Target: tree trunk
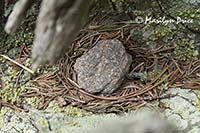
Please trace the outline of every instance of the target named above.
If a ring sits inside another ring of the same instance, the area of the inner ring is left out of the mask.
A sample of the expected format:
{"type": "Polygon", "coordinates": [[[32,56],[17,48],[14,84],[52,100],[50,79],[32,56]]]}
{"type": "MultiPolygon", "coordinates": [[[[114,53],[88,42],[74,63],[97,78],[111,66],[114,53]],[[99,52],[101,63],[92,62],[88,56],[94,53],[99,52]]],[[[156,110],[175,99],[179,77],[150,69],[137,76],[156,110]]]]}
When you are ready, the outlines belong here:
{"type": "Polygon", "coordinates": [[[47,63],[55,63],[63,53],[65,53],[68,47],[76,36],[79,30],[80,30],[87,18],[91,0],[61,0],[57,1],[53,0],[43,0],[42,3],[40,13],[37,22],[35,33],[34,43],[32,55],[33,61],[33,69],[38,67],[39,65],[47,63]]]}

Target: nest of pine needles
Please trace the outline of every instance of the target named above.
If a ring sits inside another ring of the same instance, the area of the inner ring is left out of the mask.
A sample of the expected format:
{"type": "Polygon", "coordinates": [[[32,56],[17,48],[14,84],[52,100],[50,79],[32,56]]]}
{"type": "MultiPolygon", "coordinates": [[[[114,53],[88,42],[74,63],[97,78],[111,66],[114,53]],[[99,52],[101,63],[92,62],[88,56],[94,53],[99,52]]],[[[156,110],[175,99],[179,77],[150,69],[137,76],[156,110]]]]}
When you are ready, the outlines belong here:
{"type": "MultiPolygon", "coordinates": [[[[21,94],[21,97],[37,97],[42,100],[39,106],[39,109],[46,109],[51,101],[56,100],[60,106],[69,106],[69,105],[78,107],[94,113],[118,113],[136,109],[145,105],[152,101],[158,101],[165,98],[173,97],[173,95],[165,94],[166,90],[173,87],[174,88],[179,87],[189,89],[200,89],[200,61],[181,62],[173,58],[170,53],[174,50],[174,46],[166,45],[162,43],[158,44],[154,49],[147,48],[142,45],[135,42],[130,32],[133,27],[128,23],[113,23],[110,25],[104,25],[88,26],[88,28],[81,31],[79,35],[74,41],[67,54],[58,61],[58,70],[48,72],[44,74],[40,74],[30,81],[30,86],[27,91],[21,94]],[[77,58],[78,58],[85,53],[97,43],[98,41],[107,39],[117,39],[121,41],[129,54],[133,57],[133,62],[130,69],[130,73],[126,77],[119,89],[110,95],[104,96],[91,94],[80,88],[77,82],[77,75],[73,67],[77,58]]],[[[18,57],[17,61],[31,56],[30,48],[22,47],[18,57]]],[[[2,101],[0,103],[4,105],[20,111],[23,111],[16,106],[2,101]]],[[[103,19],[106,16],[102,16],[103,19]]]]}
{"type": "Polygon", "coordinates": [[[77,37],[68,53],[59,61],[59,69],[45,74],[41,74],[31,81],[31,86],[28,91],[22,94],[23,97],[31,97],[35,96],[44,98],[39,107],[41,109],[46,108],[52,100],[57,100],[60,106],[67,106],[69,105],[78,107],[96,113],[117,113],[124,112],[138,108],[145,105],[149,102],[155,100],[159,101],[160,99],[172,97],[174,95],[165,94],[166,89],[173,87],[180,87],[190,89],[199,89],[200,87],[199,81],[200,81],[199,73],[200,61],[191,61],[190,63],[180,62],[174,59],[168,54],[175,48],[171,46],[166,47],[165,44],[160,44],[157,48],[153,49],[144,48],[143,46],[134,42],[131,37],[130,32],[131,26],[115,24],[112,28],[104,27],[92,27],[92,29],[82,30],[79,36],[77,37]],[[130,55],[132,55],[134,61],[131,66],[130,73],[128,74],[126,79],[116,92],[108,96],[94,95],[87,92],[80,88],[77,82],[77,75],[73,67],[76,59],[82,55],[95,45],[100,40],[104,40],[107,39],[117,39],[122,42],[130,55]]]}

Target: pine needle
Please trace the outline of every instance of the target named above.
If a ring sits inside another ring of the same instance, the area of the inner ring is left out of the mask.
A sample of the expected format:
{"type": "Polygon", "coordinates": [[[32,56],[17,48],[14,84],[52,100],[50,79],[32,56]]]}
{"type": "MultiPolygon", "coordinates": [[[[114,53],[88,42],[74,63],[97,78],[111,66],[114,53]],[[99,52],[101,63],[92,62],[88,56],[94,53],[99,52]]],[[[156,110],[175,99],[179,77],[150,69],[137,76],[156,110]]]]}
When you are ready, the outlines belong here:
{"type": "Polygon", "coordinates": [[[34,74],[34,71],[19,63],[9,57],[5,55],[0,54],[0,56],[4,58],[17,65],[23,69],[27,71],[32,74],[34,74]]]}

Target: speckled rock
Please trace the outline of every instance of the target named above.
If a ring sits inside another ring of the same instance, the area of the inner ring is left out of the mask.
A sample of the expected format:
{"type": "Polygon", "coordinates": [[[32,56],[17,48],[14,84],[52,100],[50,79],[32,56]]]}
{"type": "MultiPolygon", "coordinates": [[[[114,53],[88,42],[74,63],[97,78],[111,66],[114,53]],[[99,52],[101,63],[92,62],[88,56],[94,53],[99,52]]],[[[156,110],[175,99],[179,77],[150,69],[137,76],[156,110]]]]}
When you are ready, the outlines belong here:
{"type": "Polygon", "coordinates": [[[5,109],[4,107],[4,114],[0,115],[0,133],[13,133],[17,132],[24,133],[61,133],[59,132],[66,133],[123,133],[134,133],[147,133],[144,131],[154,131],[154,133],[178,133],[178,129],[171,123],[168,122],[157,114],[150,113],[145,110],[140,110],[132,112],[119,116],[115,114],[103,114],[99,115],[89,114],[82,116],[72,116],[68,113],[70,109],[65,109],[61,112],[55,112],[53,109],[39,110],[32,108],[28,113],[22,112],[14,112],[13,110],[5,109]]]}
{"type": "MultiPolygon", "coordinates": [[[[117,133],[115,129],[122,130],[126,127],[126,124],[135,121],[140,121],[141,123],[154,124],[153,119],[147,120],[145,115],[139,110],[119,115],[111,114],[97,115],[84,113],[81,110],[67,107],[68,108],[58,108],[58,105],[55,103],[51,103],[49,107],[45,110],[38,110],[33,108],[27,107],[30,111],[28,113],[22,112],[16,112],[10,109],[1,108],[0,113],[0,133],[6,133],[25,132],[31,133],[50,132],[55,133],[59,132],[66,133],[89,133],[92,129],[92,133],[98,133],[98,131],[103,131],[107,128],[115,133],[117,133]],[[144,115],[142,115],[136,113],[140,113],[144,115]],[[112,125],[107,125],[109,123],[112,125]]],[[[172,89],[170,89],[165,93],[173,94],[177,94],[177,96],[167,99],[161,100],[162,105],[165,105],[166,107],[160,115],[167,118],[169,123],[177,127],[180,133],[200,133],[200,90],[190,90],[175,88],[172,89]]]]}
{"type": "Polygon", "coordinates": [[[185,131],[189,133],[199,133],[200,131],[200,91],[198,90],[191,90],[187,89],[173,88],[175,89],[171,89],[166,93],[174,94],[178,95],[174,97],[169,99],[162,100],[161,102],[163,102],[167,109],[163,112],[170,122],[171,121],[177,123],[178,128],[185,131]]]}
{"type": "Polygon", "coordinates": [[[133,114],[130,114],[122,119],[116,120],[115,121],[113,120],[109,122],[107,122],[102,126],[99,127],[99,129],[95,129],[88,132],[91,133],[181,133],[183,132],[179,131],[173,123],[171,123],[162,117],[156,112],[153,112],[145,110],[141,109],[143,110],[138,110],[138,112],[134,112],[134,116],[133,114]]]}
{"type": "Polygon", "coordinates": [[[124,47],[122,43],[119,41],[115,39],[116,40],[103,40],[99,42],[91,49],[85,54],[76,60],[74,67],[78,75],[78,82],[81,88],[82,88],[88,92],[93,93],[98,93],[107,94],[111,93],[117,89],[123,80],[125,75],[128,71],[131,63],[132,61],[132,57],[127,53],[126,52],[124,47]]]}

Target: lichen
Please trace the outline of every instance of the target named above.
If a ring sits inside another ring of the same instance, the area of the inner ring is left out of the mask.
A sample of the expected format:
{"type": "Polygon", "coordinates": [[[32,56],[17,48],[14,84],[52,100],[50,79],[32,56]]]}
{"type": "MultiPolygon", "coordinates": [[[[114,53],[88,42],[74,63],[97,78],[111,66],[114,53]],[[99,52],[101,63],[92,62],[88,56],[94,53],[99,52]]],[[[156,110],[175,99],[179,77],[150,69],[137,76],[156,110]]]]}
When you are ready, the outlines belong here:
{"type": "Polygon", "coordinates": [[[67,124],[65,125],[67,125],[75,127],[80,127],[80,124],[77,122],[73,121],[69,121],[65,123],[67,124]]]}
{"type": "Polygon", "coordinates": [[[5,115],[10,114],[14,113],[13,112],[13,110],[11,110],[11,109],[6,107],[2,107],[0,110],[0,129],[5,128],[6,121],[8,121],[8,120],[4,118],[6,118],[5,115]]]}
{"type": "MultiPolygon", "coordinates": [[[[23,70],[14,64],[9,61],[5,60],[4,58],[0,58],[0,65],[1,71],[4,73],[0,73],[1,79],[1,83],[2,87],[0,91],[0,97],[3,101],[13,103],[11,104],[16,104],[17,101],[20,101],[20,96],[22,92],[26,91],[27,87],[29,87],[30,74],[24,70],[23,70]]],[[[22,48],[23,47],[28,48],[29,46],[33,44],[33,39],[34,35],[33,28],[34,30],[34,25],[36,18],[36,14],[38,14],[36,7],[36,3],[27,14],[27,18],[26,19],[19,28],[18,32],[12,35],[10,35],[6,34],[4,30],[1,30],[0,33],[1,37],[0,38],[0,53],[5,55],[15,60],[19,55],[22,48]]],[[[22,61],[24,66],[29,67],[31,66],[31,62],[30,57],[23,57],[22,61]]],[[[10,9],[13,7],[9,5],[9,9],[6,9],[6,13],[10,12],[10,9]]],[[[0,29],[3,29],[4,23],[3,25],[3,20],[0,25],[0,29]]],[[[29,50],[27,49],[25,51],[27,55],[29,50]]],[[[7,16],[7,14],[4,15],[7,16]]]]}
{"type": "Polygon", "coordinates": [[[66,110],[64,111],[66,111],[65,114],[72,117],[83,117],[90,114],[91,113],[88,113],[85,111],[77,107],[68,106],[66,110]]]}
{"type": "Polygon", "coordinates": [[[12,103],[13,105],[16,102],[20,95],[25,89],[25,87],[23,86],[19,86],[18,82],[19,78],[18,75],[19,77],[20,72],[10,67],[8,67],[7,72],[7,74],[3,76],[1,80],[2,80],[2,89],[0,91],[0,96],[3,101],[12,103]]]}
{"type": "Polygon", "coordinates": [[[25,99],[27,103],[28,104],[35,108],[38,108],[42,101],[43,101],[43,97],[39,97],[33,96],[35,97],[25,98],[25,99]]]}
{"type": "Polygon", "coordinates": [[[192,8],[191,9],[191,5],[186,2],[187,1],[181,2],[177,0],[173,0],[175,1],[170,1],[166,3],[163,1],[158,2],[161,4],[162,8],[166,9],[164,14],[161,10],[157,2],[153,2],[149,3],[154,10],[151,10],[151,8],[147,8],[147,9],[143,11],[141,10],[135,10],[133,11],[135,16],[142,18],[144,22],[147,16],[148,18],[152,17],[152,19],[157,19],[165,17],[166,20],[171,19],[172,19],[176,20],[177,16],[183,19],[193,19],[193,23],[180,24],[172,23],[166,25],[160,24],[156,24],[152,23],[152,24],[147,23],[133,24],[134,25],[132,31],[131,30],[132,39],[144,47],[146,47],[152,50],[159,46],[158,45],[162,44],[166,49],[170,47],[174,47],[176,48],[170,52],[172,53],[160,53],[163,55],[170,56],[177,59],[177,60],[184,61],[188,61],[195,60],[197,59],[199,55],[198,51],[200,39],[199,38],[195,31],[199,32],[200,22],[200,16],[199,14],[200,10],[198,6],[197,6],[194,1],[192,8]],[[174,6],[169,6],[169,5],[173,5],[174,6]]]}
{"type": "Polygon", "coordinates": [[[185,39],[181,39],[180,41],[179,39],[175,45],[174,55],[176,59],[183,61],[191,60],[192,59],[196,59],[196,61],[199,54],[197,48],[196,50],[196,45],[194,41],[194,40],[185,39]]]}
{"type": "Polygon", "coordinates": [[[91,115],[91,113],[87,112],[84,110],[77,107],[69,106],[63,107],[59,107],[57,102],[56,101],[52,101],[52,103],[51,101],[47,109],[55,113],[62,113],[67,116],[74,117],[83,117],[89,115],[91,115]]]}
{"type": "Polygon", "coordinates": [[[165,83],[164,83],[159,86],[158,87],[159,90],[167,91],[169,88],[169,83],[167,82],[165,83]]]}
{"type": "Polygon", "coordinates": [[[194,103],[194,104],[199,112],[200,112],[200,100],[199,100],[194,103]]]}
{"type": "Polygon", "coordinates": [[[2,128],[4,123],[4,118],[3,117],[6,113],[7,111],[3,109],[1,109],[0,112],[0,128],[2,128]]]}
{"type": "Polygon", "coordinates": [[[42,118],[37,121],[41,127],[42,128],[44,129],[48,127],[49,125],[48,126],[48,121],[46,119],[42,118]]]}

